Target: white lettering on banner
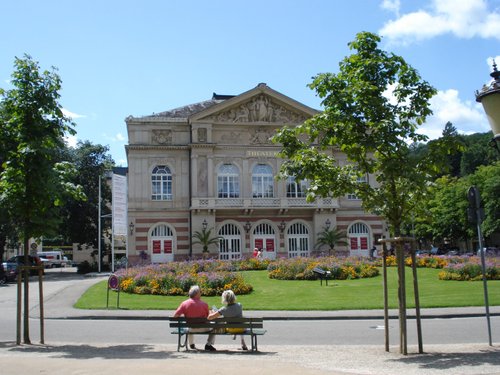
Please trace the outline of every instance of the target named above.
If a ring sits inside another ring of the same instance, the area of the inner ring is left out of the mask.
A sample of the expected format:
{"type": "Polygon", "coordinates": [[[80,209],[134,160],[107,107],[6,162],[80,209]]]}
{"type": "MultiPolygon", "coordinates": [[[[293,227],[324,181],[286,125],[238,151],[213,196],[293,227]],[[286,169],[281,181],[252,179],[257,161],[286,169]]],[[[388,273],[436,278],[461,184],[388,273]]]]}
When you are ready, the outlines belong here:
{"type": "Polygon", "coordinates": [[[127,180],[126,176],[118,175],[113,173],[112,182],[112,207],[113,229],[113,233],[116,235],[127,235],[127,180]]]}

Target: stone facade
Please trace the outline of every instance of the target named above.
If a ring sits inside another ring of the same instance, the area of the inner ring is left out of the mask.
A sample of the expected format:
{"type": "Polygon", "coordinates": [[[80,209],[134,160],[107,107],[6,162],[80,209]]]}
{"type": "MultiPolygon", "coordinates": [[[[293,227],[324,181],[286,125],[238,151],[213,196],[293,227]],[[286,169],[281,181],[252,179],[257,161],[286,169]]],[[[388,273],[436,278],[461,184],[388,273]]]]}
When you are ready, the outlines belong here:
{"type": "Polygon", "coordinates": [[[238,96],[214,95],[211,100],[144,117],[130,117],[126,119],[129,143],[127,147],[128,167],[128,217],[134,229],[129,236],[129,257],[147,256],[154,263],[202,256],[202,245],[191,244],[193,234],[205,228],[221,238],[219,244],[209,246],[210,256],[222,259],[233,259],[250,256],[254,247],[261,247],[265,256],[271,258],[316,255],[328,250],[315,248],[317,234],[322,231],[326,223],[349,232],[349,246],[337,247],[344,254],[367,255],[378,237],[384,235],[384,224],[378,217],[363,212],[360,201],[352,197],[326,198],[307,204],[301,184],[275,178],[282,162],[275,154],[281,149],[269,140],[276,130],[285,125],[293,126],[301,123],[318,112],[264,85],[260,85],[238,96]]]}

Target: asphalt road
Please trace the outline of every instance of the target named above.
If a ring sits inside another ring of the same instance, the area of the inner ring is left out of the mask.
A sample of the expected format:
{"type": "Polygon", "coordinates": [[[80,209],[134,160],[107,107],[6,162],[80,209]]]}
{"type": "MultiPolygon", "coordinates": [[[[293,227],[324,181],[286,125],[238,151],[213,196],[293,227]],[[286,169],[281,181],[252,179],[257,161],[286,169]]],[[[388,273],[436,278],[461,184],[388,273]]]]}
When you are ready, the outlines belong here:
{"type": "MultiPolygon", "coordinates": [[[[254,354],[237,350],[238,342],[226,337],[217,337],[215,354],[202,351],[176,352],[176,335],[170,334],[166,318],[171,312],[109,311],[77,311],[71,307],[81,293],[96,280],[83,279],[67,269],[47,271],[44,286],[45,306],[48,317],[45,321],[45,345],[39,345],[39,327],[37,301],[37,284],[33,283],[30,288],[31,305],[30,334],[32,345],[15,346],[15,322],[16,288],[13,283],[0,288],[0,375],[15,375],[41,373],[75,375],[178,374],[184,375],[206,373],[212,374],[299,375],[401,375],[432,375],[455,374],[469,375],[500,374],[500,315],[497,307],[491,319],[494,346],[489,346],[485,318],[480,316],[447,318],[430,318],[422,320],[424,353],[417,354],[415,320],[408,319],[409,353],[406,357],[399,352],[398,320],[391,318],[389,327],[391,347],[389,353],[384,350],[383,318],[362,318],[358,312],[344,312],[342,318],[318,316],[322,319],[306,318],[311,314],[304,314],[301,320],[285,320],[265,319],[267,334],[259,339],[259,352],[254,354]]],[[[199,335],[195,339],[199,347],[203,347],[204,337],[199,335]]],[[[285,314],[280,311],[275,317],[285,314]]]]}

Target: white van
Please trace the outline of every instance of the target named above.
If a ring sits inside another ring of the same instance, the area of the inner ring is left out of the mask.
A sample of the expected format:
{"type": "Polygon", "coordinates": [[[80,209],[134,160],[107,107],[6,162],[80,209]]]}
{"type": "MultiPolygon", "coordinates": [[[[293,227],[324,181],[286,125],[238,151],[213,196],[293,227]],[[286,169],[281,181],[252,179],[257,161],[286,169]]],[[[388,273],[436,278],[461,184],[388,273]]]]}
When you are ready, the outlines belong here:
{"type": "Polygon", "coordinates": [[[48,251],[38,252],[37,255],[41,260],[46,268],[65,267],[67,263],[67,258],[63,256],[63,254],[61,250],[56,250],[52,251],[48,251]]]}

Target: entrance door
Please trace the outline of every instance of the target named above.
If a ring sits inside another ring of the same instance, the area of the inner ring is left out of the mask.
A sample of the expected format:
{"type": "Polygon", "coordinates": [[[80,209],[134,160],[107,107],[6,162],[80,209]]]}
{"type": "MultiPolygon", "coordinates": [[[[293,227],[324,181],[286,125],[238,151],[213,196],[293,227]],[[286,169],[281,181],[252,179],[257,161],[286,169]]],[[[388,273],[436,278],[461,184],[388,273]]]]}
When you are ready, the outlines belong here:
{"type": "Polygon", "coordinates": [[[222,237],[219,242],[219,259],[224,260],[236,260],[241,258],[241,235],[240,231],[238,227],[229,223],[222,226],[217,234],[222,237]]]}
{"type": "Polygon", "coordinates": [[[272,259],[276,259],[276,235],[273,227],[269,224],[265,223],[260,223],[262,224],[257,225],[254,231],[254,247],[262,249],[262,253],[264,258],[272,259]]]}
{"type": "Polygon", "coordinates": [[[151,245],[151,259],[152,263],[162,263],[169,262],[174,260],[174,255],[173,248],[174,238],[172,230],[166,225],[162,224],[155,227],[151,233],[150,241],[151,245]]]}
{"type": "Polygon", "coordinates": [[[353,224],[348,231],[350,251],[350,255],[359,256],[369,256],[369,230],[368,226],[363,223],[358,223],[353,224]]]}

